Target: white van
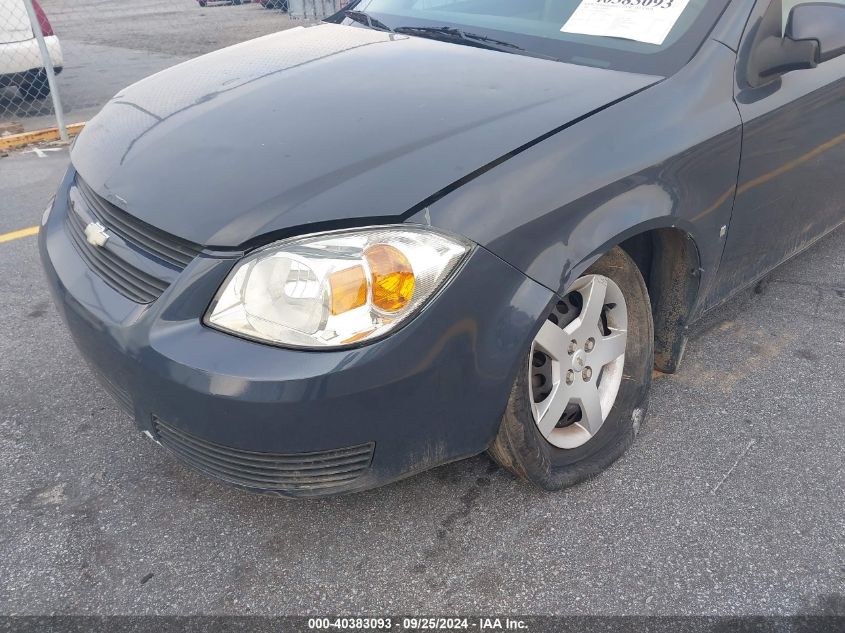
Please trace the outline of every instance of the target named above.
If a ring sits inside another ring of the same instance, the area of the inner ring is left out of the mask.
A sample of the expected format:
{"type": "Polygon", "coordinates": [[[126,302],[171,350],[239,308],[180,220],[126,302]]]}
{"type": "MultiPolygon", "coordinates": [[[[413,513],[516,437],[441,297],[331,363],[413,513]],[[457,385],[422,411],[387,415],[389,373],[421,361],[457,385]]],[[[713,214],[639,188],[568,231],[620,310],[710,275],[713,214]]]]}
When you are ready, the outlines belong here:
{"type": "MultiPolygon", "coordinates": [[[[0,0],[0,88],[11,85],[16,85],[23,99],[42,99],[48,96],[50,91],[38,44],[23,0],[0,0]]],[[[54,67],[57,73],[61,71],[63,60],[60,44],[46,15],[37,0],[33,0],[33,6],[45,37],[45,41],[54,67]]]]}

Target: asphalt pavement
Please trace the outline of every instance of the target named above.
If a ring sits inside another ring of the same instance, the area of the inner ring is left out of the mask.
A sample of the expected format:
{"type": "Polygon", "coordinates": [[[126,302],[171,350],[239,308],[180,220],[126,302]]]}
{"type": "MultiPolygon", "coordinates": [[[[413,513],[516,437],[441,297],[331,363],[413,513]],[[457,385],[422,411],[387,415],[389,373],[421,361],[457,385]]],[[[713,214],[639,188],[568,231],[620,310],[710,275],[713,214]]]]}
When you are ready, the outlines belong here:
{"type": "MultiPolygon", "coordinates": [[[[0,244],[0,613],[155,614],[497,613],[635,615],[782,615],[845,612],[845,387],[845,230],[838,230],[764,279],[695,325],[682,371],[656,379],[647,421],[633,450],[601,476],[564,492],[549,495],[517,480],[482,456],[449,465],[377,490],[329,500],[289,501],[240,493],[193,473],[139,434],[98,385],[76,351],[49,298],[32,236],[0,244]]],[[[36,224],[67,163],[67,151],[15,153],[0,159],[0,234],[36,224]]]]}

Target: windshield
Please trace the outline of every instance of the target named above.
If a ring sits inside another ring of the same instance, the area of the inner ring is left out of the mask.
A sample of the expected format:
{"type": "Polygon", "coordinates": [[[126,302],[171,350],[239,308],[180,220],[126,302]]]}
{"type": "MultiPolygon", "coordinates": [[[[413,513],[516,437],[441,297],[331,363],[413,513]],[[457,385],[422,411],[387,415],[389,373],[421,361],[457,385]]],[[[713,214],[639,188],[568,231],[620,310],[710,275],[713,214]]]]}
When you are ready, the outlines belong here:
{"type": "Polygon", "coordinates": [[[492,48],[583,65],[664,76],[674,73],[692,58],[723,12],[730,0],[356,0],[347,7],[357,14],[346,23],[396,30],[409,34],[492,48]]]}

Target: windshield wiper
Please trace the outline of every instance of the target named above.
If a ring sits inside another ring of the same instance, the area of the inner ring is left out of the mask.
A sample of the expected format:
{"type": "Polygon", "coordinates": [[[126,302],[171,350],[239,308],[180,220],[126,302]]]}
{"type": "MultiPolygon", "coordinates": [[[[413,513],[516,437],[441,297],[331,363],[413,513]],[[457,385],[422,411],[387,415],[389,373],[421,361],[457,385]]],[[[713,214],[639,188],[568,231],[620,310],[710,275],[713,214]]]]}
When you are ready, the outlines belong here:
{"type": "Polygon", "coordinates": [[[492,50],[536,57],[559,62],[557,58],[534,52],[528,51],[512,43],[481,35],[470,33],[457,28],[448,26],[436,27],[403,27],[392,29],[396,33],[420,36],[447,42],[467,45],[492,50]]]}
{"type": "Polygon", "coordinates": [[[382,22],[362,11],[350,10],[344,10],[343,14],[354,21],[365,25],[375,30],[390,32],[394,31],[382,22]]]}
{"type": "Polygon", "coordinates": [[[394,32],[412,35],[442,37],[451,41],[454,39],[461,40],[466,40],[474,42],[482,42],[501,47],[523,50],[519,47],[510,43],[480,35],[465,32],[457,28],[448,26],[436,27],[409,27],[397,27],[394,32]]]}

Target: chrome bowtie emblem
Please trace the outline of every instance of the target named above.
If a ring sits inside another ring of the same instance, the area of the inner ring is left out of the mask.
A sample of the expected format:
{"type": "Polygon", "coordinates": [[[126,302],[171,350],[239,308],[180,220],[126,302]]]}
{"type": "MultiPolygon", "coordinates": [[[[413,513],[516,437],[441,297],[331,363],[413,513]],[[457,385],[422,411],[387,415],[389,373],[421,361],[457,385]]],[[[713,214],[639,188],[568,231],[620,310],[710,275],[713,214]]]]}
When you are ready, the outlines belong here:
{"type": "Polygon", "coordinates": [[[103,247],[107,243],[109,236],[104,226],[98,222],[92,222],[86,226],[84,232],[87,240],[92,246],[103,247]]]}

